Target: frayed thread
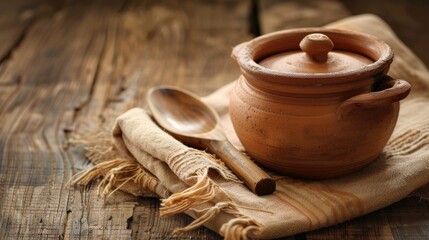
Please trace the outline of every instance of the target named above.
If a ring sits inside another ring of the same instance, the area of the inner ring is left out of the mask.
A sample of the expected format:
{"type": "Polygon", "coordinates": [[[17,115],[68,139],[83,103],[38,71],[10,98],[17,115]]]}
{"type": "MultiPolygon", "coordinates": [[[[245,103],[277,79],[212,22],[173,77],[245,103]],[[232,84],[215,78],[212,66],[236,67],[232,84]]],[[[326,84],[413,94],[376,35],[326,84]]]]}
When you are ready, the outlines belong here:
{"type": "Polygon", "coordinates": [[[76,146],[82,146],[86,149],[85,156],[86,158],[93,163],[96,164],[102,163],[107,161],[119,159],[124,157],[120,155],[116,148],[115,149],[114,144],[110,135],[110,130],[105,127],[100,129],[98,133],[94,133],[83,135],[76,134],[71,138],[69,139],[69,143],[76,146]]]}
{"type": "Polygon", "coordinates": [[[127,159],[126,156],[120,155],[107,131],[103,131],[100,134],[82,137],[77,136],[69,142],[73,144],[84,145],[87,151],[86,156],[95,166],[76,175],[69,181],[69,185],[88,185],[92,180],[102,177],[97,189],[98,196],[109,197],[119,189],[140,197],[145,189],[166,199],[161,202],[160,216],[168,216],[186,211],[194,211],[198,216],[192,223],[185,227],[176,229],[173,233],[179,235],[200,227],[216,217],[221,211],[231,214],[237,217],[222,226],[221,234],[227,239],[248,239],[248,236],[257,236],[262,230],[262,225],[240,213],[238,208],[254,209],[247,207],[235,205],[232,201],[209,176],[210,170],[214,170],[223,178],[227,180],[242,183],[239,179],[214,156],[205,152],[189,148],[186,152],[176,152],[168,157],[166,162],[171,164],[170,168],[183,180],[190,180],[186,184],[194,183],[192,186],[181,192],[172,194],[163,186],[157,178],[148,172],[137,162],[133,159],[127,159]],[[222,201],[211,207],[196,211],[193,207],[200,206],[218,198],[223,198],[222,201]]]}
{"type": "Polygon", "coordinates": [[[176,228],[173,232],[174,235],[178,235],[179,236],[185,233],[195,229],[198,228],[214,218],[222,211],[224,211],[233,214],[239,214],[234,205],[230,202],[219,202],[214,206],[200,210],[193,210],[201,215],[191,223],[185,227],[181,228],[176,228]]]}
{"type": "MultiPolygon", "coordinates": [[[[250,208],[237,205],[231,202],[220,202],[215,205],[211,207],[199,210],[193,209],[191,210],[200,214],[201,215],[188,225],[182,228],[176,228],[173,232],[173,234],[178,236],[182,235],[187,232],[198,228],[203,225],[207,222],[215,218],[221,211],[237,216],[242,217],[241,219],[248,219],[243,214],[238,211],[237,207],[242,208],[251,209],[256,211],[260,211],[273,214],[273,212],[268,211],[254,208],[250,208]]],[[[252,225],[257,226],[257,227],[242,228],[245,232],[246,238],[247,238],[250,230],[254,231],[251,236],[255,236],[262,231],[262,225],[260,224],[252,223],[255,221],[251,221],[252,225]]],[[[237,221],[240,223],[243,221],[237,221]]],[[[241,232],[240,235],[241,237],[241,232]]]]}
{"type": "Polygon", "coordinates": [[[82,135],[76,134],[69,140],[69,144],[82,146],[86,149],[85,156],[87,159],[96,165],[73,176],[67,185],[81,185],[85,186],[95,179],[101,178],[101,182],[98,184],[97,191],[98,196],[109,197],[119,189],[135,196],[148,196],[155,197],[159,196],[164,197],[169,196],[170,192],[161,184],[158,179],[148,172],[136,161],[122,156],[114,146],[109,128],[103,127],[102,129],[98,129],[98,133],[93,133],[82,135]]]}
{"type": "Polygon", "coordinates": [[[171,196],[166,199],[162,200],[160,211],[160,215],[161,217],[173,215],[185,211],[193,206],[200,204],[205,203],[213,199],[217,194],[220,190],[217,184],[212,181],[208,175],[209,170],[207,167],[206,169],[202,169],[196,172],[195,175],[197,178],[197,182],[192,186],[181,192],[172,194],[171,196]]]}
{"type": "Polygon", "coordinates": [[[219,233],[223,236],[225,240],[244,240],[257,238],[261,233],[263,229],[262,225],[256,221],[244,216],[242,217],[235,218],[224,224],[222,226],[219,233]]]}
{"type": "Polygon", "coordinates": [[[159,180],[149,173],[139,164],[133,160],[119,159],[114,159],[106,162],[102,162],[89,169],[77,174],[69,181],[68,185],[87,185],[92,181],[98,178],[103,177],[97,188],[97,195],[104,197],[110,197],[115,192],[120,189],[137,196],[142,195],[142,191],[148,191],[153,193],[159,184],[159,180]]]}
{"type": "Polygon", "coordinates": [[[226,201],[220,202],[211,207],[200,210],[193,209],[191,208],[201,204],[209,202],[218,195],[222,191],[216,183],[208,177],[209,168],[197,171],[196,175],[198,180],[193,186],[179,193],[172,194],[169,198],[162,200],[160,211],[161,217],[168,216],[189,210],[198,213],[199,216],[191,223],[185,227],[175,229],[172,234],[181,235],[187,232],[195,229],[203,225],[217,216],[222,211],[233,215],[237,217],[222,226],[221,233],[227,239],[245,239],[257,237],[261,233],[263,228],[261,224],[243,215],[238,209],[239,208],[251,209],[252,210],[261,211],[272,214],[272,212],[238,205],[232,202],[232,200],[228,198],[226,201]]]}

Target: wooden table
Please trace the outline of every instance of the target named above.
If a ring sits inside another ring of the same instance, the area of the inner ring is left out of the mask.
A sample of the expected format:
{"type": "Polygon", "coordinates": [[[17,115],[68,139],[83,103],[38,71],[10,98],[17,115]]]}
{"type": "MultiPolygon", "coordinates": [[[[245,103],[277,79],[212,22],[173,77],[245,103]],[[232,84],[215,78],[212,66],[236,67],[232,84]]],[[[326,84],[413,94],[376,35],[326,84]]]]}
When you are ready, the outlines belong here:
{"type": "MultiPolygon", "coordinates": [[[[144,106],[144,94],[149,87],[162,84],[178,85],[201,95],[207,94],[239,76],[239,69],[228,59],[232,46],[252,38],[257,34],[285,28],[321,25],[354,13],[371,11],[383,16],[425,62],[429,63],[427,20],[428,3],[423,1],[406,2],[397,0],[384,4],[368,1],[364,4],[353,1],[234,1],[135,1],[131,0],[97,1],[26,0],[22,1],[0,1],[0,239],[162,239],[171,238],[170,232],[176,227],[190,223],[191,218],[183,214],[163,219],[158,216],[159,200],[152,198],[138,198],[119,192],[106,201],[97,197],[94,184],[86,188],[68,188],[64,186],[72,175],[88,167],[90,163],[84,159],[82,147],[70,145],[69,139],[76,134],[88,132],[107,124],[112,117],[134,106],[144,106]]],[[[429,239],[429,203],[410,197],[374,213],[332,227],[294,236],[289,239],[429,239]]],[[[217,234],[204,227],[176,239],[221,239],[217,234]]]]}

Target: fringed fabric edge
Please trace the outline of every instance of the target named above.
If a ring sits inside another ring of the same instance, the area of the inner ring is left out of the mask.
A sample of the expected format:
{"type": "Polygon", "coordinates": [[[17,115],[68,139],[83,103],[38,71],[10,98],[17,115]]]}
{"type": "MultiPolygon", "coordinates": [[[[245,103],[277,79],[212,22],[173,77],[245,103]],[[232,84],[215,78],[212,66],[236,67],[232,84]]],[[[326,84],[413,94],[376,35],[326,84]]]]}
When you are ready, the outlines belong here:
{"type": "Polygon", "coordinates": [[[220,230],[220,234],[223,235],[225,240],[244,240],[257,238],[261,234],[263,227],[261,224],[256,221],[245,216],[232,219],[228,222],[222,225],[220,230]]]}
{"type": "Polygon", "coordinates": [[[166,192],[162,194],[164,197],[169,195],[169,191],[161,185],[158,179],[144,169],[140,164],[133,160],[121,159],[115,159],[99,163],[91,168],[74,175],[67,185],[87,185],[92,181],[99,178],[102,178],[97,187],[97,194],[102,197],[109,197],[118,190],[121,190],[136,196],[151,195],[159,194],[160,190],[166,192]]]}
{"type": "Polygon", "coordinates": [[[208,173],[208,167],[207,169],[198,171],[195,174],[197,178],[197,182],[192,186],[188,188],[181,192],[174,193],[169,197],[162,200],[160,211],[160,215],[161,217],[173,215],[185,211],[193,206],[204,203],[208,202],[214,198],[219,191],[219,187],[209,178],[208,173]]]}
{"type": "MultiPolygon", "coordinates": [[[[103,134],[88,138],[82,137],[73,139],[72,143],[76,145],[83,145],[87,151],[85,155],[88,159],[96,165],[73,176],[67,185],[87,185],[92,181],[101,178],[97,188],[97,195],[104,197],[109,197],[119,189],[136,196],[147,196],[149,192],[163,198],[161,203],[160,214],[161,217],[169,216],[191,210],[197,213],[196,219],[185,227],[175,229],[173,234],[180,235],[200,227],[216,217],[222,211],[230,214],[235,217],[221,227],[220,234],[227,239],[244,239],[255,238],[260,235],[264,228],[261,224],[245,216],[237,209],[241,207],[235,204],[224,194],[227,198],[211,207],[196,211],[195,207],[210,202],[221,193],[224,193],[217,183],[212,180],[209,175],[210,170],[215,170],[220,176],[229,181],[240,182],[223,164],[213,156],[205,152],[194,149],[190,149],[184,153],[178,155],[174,154],[171,158],[186,160],[196,161],[202,158],[209,164],[203,168],[195,169],[186,172],[194,172],[186,177],[195,179],[193,185],[181,192],[171,194],[165,186],[139,163],[134,159],[128,159],[118,153],[113,142],[103,134]]],[[[182,162],[186,161],[178,161],[175,163],[182,162]]]]}
{"type": "MultiPolygon", "coordinates": [[[[242,214],[237,208],[247,208],[247,207],[237,205],[228,197],[225,201],[216,203],[214,206],[200,210],[190,209],[205,203],[210,202],[221,193],[225,193],[220,188],[209,176],[210,167],[208,167],[196,172],[197,182],[192,186],[181,192],[172,194],[169,198],[162,200],[160,211],[160,215],[163,217],[172,215],[190,210],[197,212],[199,216],[195,220],[185,227],[175,229],[173,234],[177,235],[181,235],[187,232],[195,229],[205,224],[216,217],[221,211],[228,213],[236,217],[227,223],[223,224],[220,233],[226,239],[237,240],[242,239],[257,238],[262,232],[264,228],[262,224],[242,214]]],[[[248,208],[257,211],[267,212],[268,211],[251,208],[248,208]]]]}

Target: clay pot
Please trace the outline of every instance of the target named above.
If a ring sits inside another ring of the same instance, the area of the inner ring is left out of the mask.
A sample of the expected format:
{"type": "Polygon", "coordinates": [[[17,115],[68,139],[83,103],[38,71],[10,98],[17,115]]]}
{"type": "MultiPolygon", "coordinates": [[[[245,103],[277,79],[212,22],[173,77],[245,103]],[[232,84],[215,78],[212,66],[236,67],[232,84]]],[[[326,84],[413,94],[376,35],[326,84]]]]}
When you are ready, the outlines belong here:
{"type": "Polygon", "coordinates": [[[232,56],[239,65],[242,73],[235,85],[230,101],[230,110],[231,119],[237,134],[249,155],[261,165],[276,172],[292,176],[317,179],[335,177],[351,173],[360,169],[377,158],[389,140],[397,120],[399,109],[399,101],[409,95],[410,85],[406,81],[393,79],[386,75],[393,58],[393,52],[387,44],[369,35],[349,31],[319,28],[305,28],[276,32],[259,37],[235,47],[232,56]]]}

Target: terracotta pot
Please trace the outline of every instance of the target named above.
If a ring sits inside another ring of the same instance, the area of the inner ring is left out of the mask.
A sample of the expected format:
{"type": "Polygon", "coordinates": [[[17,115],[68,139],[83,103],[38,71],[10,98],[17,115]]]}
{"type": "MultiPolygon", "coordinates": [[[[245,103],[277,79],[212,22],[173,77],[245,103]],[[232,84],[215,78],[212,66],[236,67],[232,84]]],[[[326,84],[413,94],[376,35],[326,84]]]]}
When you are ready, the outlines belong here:
{"type": "Polygon", "coordinates": [[[389,140],[397,120],[399,109],[399,101],[409,95],[410,85],[406,81],[393,79],[386,75],[393,58],[393,52],[387,44],[371,36],[349,31],[320,28],[307,28],[282,31],[261,36],[234,48],[232,56],[240,66],[242,74],[239,78],[231,95],[230,104],[230,115],[237,134],[249,155],[260,164],[278,173],[300,177],[317,179],[341,176],[358,170],[377,158],[389,140]],[[319,34],[306,36],[313,33],[319,34]]]}

